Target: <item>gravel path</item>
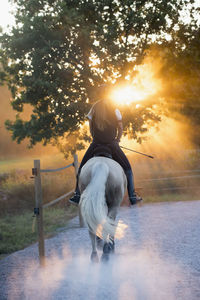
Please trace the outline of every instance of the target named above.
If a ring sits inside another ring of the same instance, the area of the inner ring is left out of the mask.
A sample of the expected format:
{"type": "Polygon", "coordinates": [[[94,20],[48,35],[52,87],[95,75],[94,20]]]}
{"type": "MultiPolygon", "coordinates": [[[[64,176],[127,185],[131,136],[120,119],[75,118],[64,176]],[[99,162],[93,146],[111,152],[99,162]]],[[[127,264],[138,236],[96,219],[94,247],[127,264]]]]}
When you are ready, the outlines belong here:
{"type": "Polygon", "coordinates": [[[87,229],[78,227],[78,218],[73,219],[65,230],[54,237],[45,241],[47,260],[47,267],[40,270],[38,263],[38,255],[37,244],[20,251],[16,252],[0,261],[0,300],[19,300],[34,300],[91,299],[109,299],[166,300],[191,300],[200,299],[200,201],[152,204],[129,208],[121,208],[119,217],[129,226],[122,240],[116,241],[116,253],[106,265],[101,263],[93,265],[90,261],[91,246],[87,229]]]}

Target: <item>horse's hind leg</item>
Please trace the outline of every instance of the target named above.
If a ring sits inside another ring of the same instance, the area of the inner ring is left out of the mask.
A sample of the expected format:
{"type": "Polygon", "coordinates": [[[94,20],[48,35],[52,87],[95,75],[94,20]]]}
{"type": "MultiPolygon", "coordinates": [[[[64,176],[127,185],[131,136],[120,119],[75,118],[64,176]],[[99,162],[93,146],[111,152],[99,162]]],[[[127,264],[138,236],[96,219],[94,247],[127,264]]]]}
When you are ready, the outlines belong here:
{"type": "MultiPolygon", "coordinates": [[[[112,207],[109,211],[108,214],[108,215],[111,219],[115,220],[116,218],[119,207],[117,206],[112,207]]],[[[114,253],[115,249],[115,247],[114,236],[110,236],[110,241],[111,239],[110,243],[111,253],[114,253]]]]}
{"type": "MultiPolygon", "coordinates": [[[[115,247],[114,236],[110,236],[110,240],[109,242],[105,242],[103,249],[103,253],[101,259],[103,261],[108,261],[109,259],[109,255],[114,253],[115,249],[115,247]]],[[[110,207],[108,210],[108,216],[113,220],[117,219],[116,218],[117,213],[118,209],[118,206],[113,206],[115,207],[110,207]]]]}
{"type": "Polygon", "coordinates": [[[114,254],[115,250],[115,244],[114,237],[112,236],[110,236],[110,240],[112,241],[109,242],[110,252],[112,254],[114,254]]]}
{"type": "Polygon", "coordinates": [[[103,262],[107,262],[109,260],[110,254],[114,252],[114,248],[113,245],[115,245],[111,242],[105,242],[104,245],[103,249],[103,253],[101,257],[101,261],[103,262]]]}
{"type": "Polygon", "coordinates": [[[96,236],[97,248],[97,249],[102,250],[104,245],[104,242],[100,237],[96,236]]]}
{"type": "Polygon", "coordinates": [[[97,254],[96,235],[89,231],[90,236],[92,245],[91,261],[97,263],[99,262],[98,254],[97,254]]]}

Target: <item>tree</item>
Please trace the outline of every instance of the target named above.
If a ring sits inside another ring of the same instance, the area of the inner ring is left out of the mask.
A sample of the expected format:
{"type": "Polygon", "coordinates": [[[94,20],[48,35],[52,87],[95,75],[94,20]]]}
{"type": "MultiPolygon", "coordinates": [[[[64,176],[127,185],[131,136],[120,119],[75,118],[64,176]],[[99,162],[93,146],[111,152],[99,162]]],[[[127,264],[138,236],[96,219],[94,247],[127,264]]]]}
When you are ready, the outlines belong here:
{"type": "MultiPolygon", "coordinates": [[[[1,79],[7,82],[13,97],[12,105],[18,114],[15,122],[7,121],[6,126],[12,133],[14,138],[19,142],[28,136],[31,146],[42,140],[44,144],[61,136],[65,133],[77,130],[84,121],[84,115],[88,111],[89,105],[98,99],[98,87],[105,83],[112,85],[126,82],[127,74],[130,80],[136,75],[135,66],[141,63],[147,50],[152,43],[152,38],[158,43],[162,44],[165,40],[166,35],[172,35],[176,27],[180,22],[180,15],[181,7],[191,1],[185,0],[160,0],[156,1],[144,0],[104,0],[100,1],[94,0],[16,0],[17,9],[16,14],[16,25],[9,34],[3,34],[0,41],[2,46],[1,61],[4,70],[1,74],[1,79]],[[26,104],[31,104],[33,110],[30,120],[25,121],[19,116],[26,104]]],[[[140,134],[147,130],[146,122],[156,123],[161,119],[153,109],[152,103],[137,111],[132,108],[124,109],[125,125],[132,137],[140,139],[140,134]],[[132,122],[133,116],[138,122],[132,122]]]]}
{"type": "Polygon", "coordinates": [[[198,147],[200,139],[199,130],[194,130],[194,128],[198,128],[200,121],[200,38],[199,40],[200,32],[200,28],[197,21],[194,21],[188,25],[183,25],[173,38],[173,40],[161,46],[156,46],[151,49],[151,54],[156,59],[160,58],[162,62],[162,67],[157,75],[162,79],[164,87],[160,96],[162,99],[162,105],[166,108],[165,113],[171,117],[182,122],[187,123],[190,129],[189,133],[191,142],[192,140],[198,147]],[[178,45],[175,48],[174,44],[178,45]]]}

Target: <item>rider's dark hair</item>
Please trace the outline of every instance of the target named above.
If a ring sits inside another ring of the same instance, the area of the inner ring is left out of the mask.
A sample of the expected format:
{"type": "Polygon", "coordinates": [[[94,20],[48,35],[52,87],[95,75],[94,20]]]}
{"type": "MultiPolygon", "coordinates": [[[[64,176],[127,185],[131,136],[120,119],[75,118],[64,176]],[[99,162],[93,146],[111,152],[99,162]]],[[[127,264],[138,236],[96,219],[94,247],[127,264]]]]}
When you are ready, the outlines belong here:
{"type": "Polygon", "coordinates": [[[111,101],[105,99],[105,100],[98,101],[94,107],[94,116],[93,114],[95,124],[99,130],[104,131],[106,127],[110,124],[111,125],[116,125],[117,120],[116,117],[115,113],[115,109],[111,101]]]}

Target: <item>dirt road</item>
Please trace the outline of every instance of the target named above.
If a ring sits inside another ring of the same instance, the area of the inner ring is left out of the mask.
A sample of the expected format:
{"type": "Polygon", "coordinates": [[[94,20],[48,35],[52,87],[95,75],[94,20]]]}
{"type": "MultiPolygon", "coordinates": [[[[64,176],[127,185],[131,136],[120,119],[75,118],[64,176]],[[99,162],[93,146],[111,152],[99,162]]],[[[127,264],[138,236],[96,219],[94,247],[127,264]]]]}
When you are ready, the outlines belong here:
{"type": "Polygon", "coordinates": [[[120,210],[119,216],[128,226],[125,237],[116,242],[116,252],[107,265],[100,263],[94,265],[90,263],[90,255],[91,247],[87,229],[79,227],[77,218],[71,221],[67,228],[54,237],[45,241],[47,260],[47,265],[45,269],[41,270],[38,265],[38,257],[37,244],[17,252],[0,261],[0,299],[19,300],[37,300],[90,299],[111,299],[163,300],[168,299],[193,300],[200,299],[200,201],[189,201],[187,202],[165,203],[144,205],[140,207],[124,208],[120,210]]]}

